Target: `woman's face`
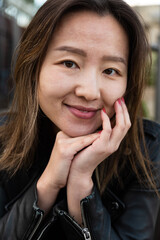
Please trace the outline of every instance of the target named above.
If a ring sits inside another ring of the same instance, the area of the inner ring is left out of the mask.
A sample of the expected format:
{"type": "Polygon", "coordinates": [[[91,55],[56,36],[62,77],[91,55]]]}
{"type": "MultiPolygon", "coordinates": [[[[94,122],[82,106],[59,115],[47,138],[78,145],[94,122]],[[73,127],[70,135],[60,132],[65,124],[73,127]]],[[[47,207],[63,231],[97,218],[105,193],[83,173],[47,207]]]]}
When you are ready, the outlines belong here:
{"type": "Polygon", "coordinates": [[[127,83],[128,55],[129,55],[127,35],[121,26],[112,15],[100,16],[95,13],[88,11],[82,11],[70,14],[64,16],[58,25],[47,51],[40,73],[38,89],[38,96],[40,107],[49,119],[60,129],[68,135],[74,137],[95,132],[101,125],[101,120],[100,111],[104,107],[110,119],[114,114],[114,104],[116,100],[124,95],[127,83]]]}

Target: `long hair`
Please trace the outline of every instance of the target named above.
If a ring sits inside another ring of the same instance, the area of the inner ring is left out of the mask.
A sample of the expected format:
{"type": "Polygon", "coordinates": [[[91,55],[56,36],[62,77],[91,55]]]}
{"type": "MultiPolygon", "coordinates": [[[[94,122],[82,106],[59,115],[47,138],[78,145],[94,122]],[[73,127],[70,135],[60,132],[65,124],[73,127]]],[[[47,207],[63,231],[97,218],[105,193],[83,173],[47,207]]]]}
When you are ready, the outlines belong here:
{"type": "Polygon", "coordinates": [[[141,149],[141,141],[145,147],[141,113],[141,100],[146,78],[146,65],[148,68],[150,58],[149,49],[149,45],[140,19],[131,7],[121,0],[48,0],[38,11],[25,31],[22,37],[17,53],[17,57],[13,77],[16,84],[14,98],[5,125],[0,128],[1,153],[0,160],[0,169],[7,170],[8,172],[15,173],[21,168],[32,164],[34,160],[33,155],[37,145],[38,137],[37,137],[39,125],[38,119],[40,114],[37,93],[37,89],[39,74],[47,49],[52,37],[56,26],[65,13],[72,11],[78,11],[85,9],[96,13],[101,16],[111,14],[121,25],[124,29],[129,39],[129,47],[128,80],[125,98],[132,124],[132,126],[125,138],[122,142],[117,152],[111,156],[113,161],[105,161],[98,167],[97,176],[102,191],[111,178],[119,174],[119,165],[122,153],[127,152],[127,158],[124,158],[121,168],[129,161],[133,172],[135,172],[138,178],[141,179],[138,169],[139,166],[150,184],[154,187],[152,180],[148,173],[149,165],[142,154],[141,149]]]}

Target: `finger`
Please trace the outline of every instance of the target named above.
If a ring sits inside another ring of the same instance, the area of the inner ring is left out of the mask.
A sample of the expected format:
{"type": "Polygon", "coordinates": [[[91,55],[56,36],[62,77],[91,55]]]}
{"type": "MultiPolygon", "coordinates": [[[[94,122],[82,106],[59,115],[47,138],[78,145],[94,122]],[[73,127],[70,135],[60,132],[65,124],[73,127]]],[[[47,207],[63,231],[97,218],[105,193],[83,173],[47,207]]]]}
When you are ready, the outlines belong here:
{"type": "Polygon", "coordinates": [[[111,124],[110,120],[107,114],[106,113],[105,109],[104,109],[102,110],[101,110],[102,126],[102,131],[100,132],[100,136],[98,140],[99,142],[98,144],[102,147],[100,148],[104,148],[105,150],[106,146],[106,143],[109,141],[111,134],[112,131],[111,124]]]}
{"type": "Polygon", "coordinates": [[[83,149],[92,144],[100,135],[99,133],[94,133],[89,135],[77,137],[73,138],[68,136],[64,133],[62,131],[57,134],[55,146],[58,147],[58,150],[60,154],[71,159],[73,158],[73,156],[83,149]]]}
{"type": "Polygon", "coordinates": [[[131,122],[127,107],[125,103],[125,102],[124,98],[120,99],[122,100],[121,103],[122,103],[122,107],[124,115],[125,124],[128,130],[131,126],[131,122]]]}
{"type": "Polygon", "coordinates": [[[57,139],[61,138],[64,139],[69,139],[70,137],[68,135],[61,131],[59,131],[56,136],[57,139]]]}
{"type": "Polygon", "coordinates": [[[92,144],[96,139],[100,137],[100,134],[98,133],[94,133],[89,135],[77,137],[76,138],[72,138],[70,142],[70,146],[74,152],[74,154],[78,153],[78,152],[92,144]]]}
{"type": "Polygon", "coordinates": [[[121,99],[118,99],[115,103],[116,120],[116,123],[115,127],[114,127],[112,132],[111,139],[114,143],[114,144],[119,145],[122,140],[126,134],[128,130],[128,127],[126,125],[127,117],[127,113],[123,107],[122,108],[122,103],[121,99]]]}
{"type": "Polygon", "coordinates": [[[110,120],[106,112],[105,108],[104,107],[101,111],[102,125],[103,130],[107,131],[111,129],[111,125],[110,120]]]}

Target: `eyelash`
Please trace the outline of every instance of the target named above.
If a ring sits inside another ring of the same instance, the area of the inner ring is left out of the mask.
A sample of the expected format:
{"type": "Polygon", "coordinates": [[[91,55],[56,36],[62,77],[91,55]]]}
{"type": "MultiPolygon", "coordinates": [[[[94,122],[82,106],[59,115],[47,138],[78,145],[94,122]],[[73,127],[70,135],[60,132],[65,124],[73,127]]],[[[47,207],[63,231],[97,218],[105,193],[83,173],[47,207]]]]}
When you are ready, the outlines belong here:
{"type": "Polygon", "coordinates": [[[121,75],[120,74],[117,70],[112,68],[107,68],[109,69],[106,69],[102,72],[105,73],[106,75],[113,76],[115,74],[121,75]],[[111,72],[115,71],[114,72],[113,74],[107,73],[105,72],[107,71],[113,71],[111,72]]]}
{"type": "MultiPolygon", "coordinates": [[[[66,68],[73,69],[78,67],[78,66],[74,61],[68,60],[64,60],[66,61],[62,61],[61,64],[63,64],[66,68]],[[73,67],[74,66],[70,67],[67,67],[66,63],[67,65],[68,63],[72,65],[76,65],[73,67]]],[[[107,75],[112,76],[115,74],[116,74],[120,75],[118,71],[112,68],[107,68],[109,69],[106,69],[102,72],[107,75]],[[114,72],[113,74],[106,73],[106,71],[113,71],[111,72],[115,71],[114,72]]]]}
{"type": "Polygon", "coordinates": [[[62,64],[66,67],[69,68],[73,68],[78,67],[76,63],[70,60],[66,60],[60,63],[62,64]],[[66,64],[68,63],[74,65],[76,66],[74,67],[67,67],[66,64]]]}

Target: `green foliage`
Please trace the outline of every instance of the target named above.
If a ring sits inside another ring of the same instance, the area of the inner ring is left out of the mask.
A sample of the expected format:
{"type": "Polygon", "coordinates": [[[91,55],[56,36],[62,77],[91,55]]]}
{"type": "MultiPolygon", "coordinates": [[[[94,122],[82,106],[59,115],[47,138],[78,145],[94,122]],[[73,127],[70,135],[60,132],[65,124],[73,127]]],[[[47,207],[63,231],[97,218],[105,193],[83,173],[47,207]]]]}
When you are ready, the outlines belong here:
{"type": "Polygon", "coordinates": [[[148,118],[149,118],[149,110],[147,106],[147,105],[143,99],[142,103],[142,107],[143,117],[148,118]]]}
{"type": "Polygon", "coordinates": [[[157,68],[158,54],[157,53],[152,51],[152,61],[151,72],[150,77],[147,84],[150,86],[154,86],[156,82],[157,74],[157,68]]]}

